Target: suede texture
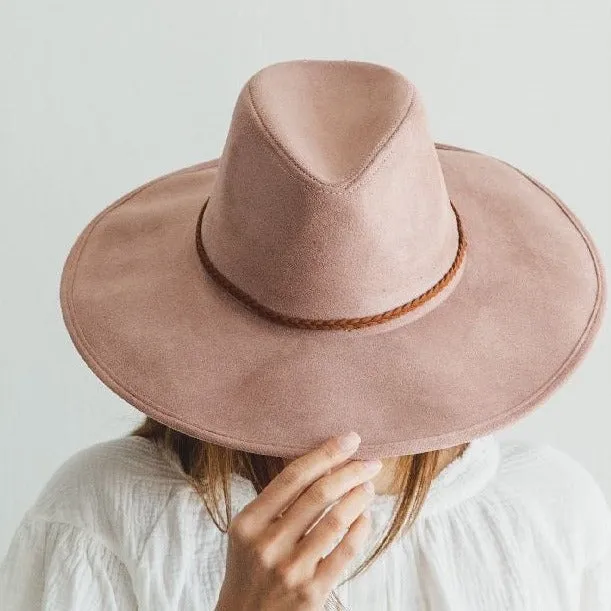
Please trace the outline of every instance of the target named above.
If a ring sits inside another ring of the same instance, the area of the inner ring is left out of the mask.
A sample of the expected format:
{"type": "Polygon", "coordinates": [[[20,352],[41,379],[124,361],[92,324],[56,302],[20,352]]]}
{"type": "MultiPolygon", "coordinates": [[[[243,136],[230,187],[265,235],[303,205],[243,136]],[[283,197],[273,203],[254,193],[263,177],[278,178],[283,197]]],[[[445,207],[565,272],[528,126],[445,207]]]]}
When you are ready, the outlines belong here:
{"type": "Polygon", "coordinates": [[[585,356],[598,332],[606,304],[606,279],[600,256],[585,227],[556,195],[535,179],[497,158],[432,141],[422,100],[412,82],[390,67],[345,60],[298,60],[266,66],[250,78],[238,94],[222,156],[157,178],[134,190],[100,212],[79,235],[65,262],[59,296],[64,320],[77,350],[94,373],[113,391],[145,414],[198,438],[234,448],[283,457],[299,456],[332,435],[356,429],[363,439],[355,458],[378,458],[450,447],[509,425],[537,407],[568,378],[585,356]],[[374,315],[417,298],[442,278],[456,257],[458,234],[450,197],[459,214],[467,240],[466,256],[455,278],[433,299],[398,319],[358,330],[310,330],[285,327],[250,310],[226,292],[204,271],[195,246],[195,224],[205,199],[209,198],[200,236],[213,264],[234,284],[266,306],[286,315],[330,319],[374,315]]]}

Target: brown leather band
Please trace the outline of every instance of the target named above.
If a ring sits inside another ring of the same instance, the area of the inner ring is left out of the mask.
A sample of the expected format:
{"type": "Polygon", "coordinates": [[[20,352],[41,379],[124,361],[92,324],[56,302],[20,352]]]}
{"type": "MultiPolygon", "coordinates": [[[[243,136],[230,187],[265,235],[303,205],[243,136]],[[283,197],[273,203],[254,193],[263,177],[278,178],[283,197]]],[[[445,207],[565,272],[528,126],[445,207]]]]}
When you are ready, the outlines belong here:
{"type": "Polygon", "coordinates": [[[456,216],[459,241],[456,256],[453,263],[446,273],[435,285],[419,296],[400,306],[381,313],[358,318],[326,319],[311,319],[288,316],[275,311],[259,303],[252,297],[236,286],[215,267],[207,255],[201,239],[201,226],[204,212],[210,197],[208,197],[201,208],[196,225],[196,242],[198,254],[205,270],[219,285],[242,303],[258,314],[285,326],[314,330],[353,330],[383,323],[401,316],[415,309],[430,300],[447,286],[456,274],[464,259],[467,243],[459,214],[450,199],[450,204],[456,216]]]}

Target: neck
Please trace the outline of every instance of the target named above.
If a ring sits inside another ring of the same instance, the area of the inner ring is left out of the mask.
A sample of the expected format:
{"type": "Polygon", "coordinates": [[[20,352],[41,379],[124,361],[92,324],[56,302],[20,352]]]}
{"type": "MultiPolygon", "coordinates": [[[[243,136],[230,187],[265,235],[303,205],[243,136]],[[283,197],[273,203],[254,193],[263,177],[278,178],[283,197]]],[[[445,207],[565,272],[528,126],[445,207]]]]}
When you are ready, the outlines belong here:
{"type": "MultiPolygon", "coordinates": [[[[382,459],[383,467],[377,476],[372,479],[375,489],[376,494],[396,494],[399,492],[393,488],[394,485],[393,480],[394,468],[397,461],[397,457],[391,457],[382,459]]],[[[450,463],[464,452],[469,443],[467,442],[456,446],[454,446],[440,451],[438,464],[434,474],[435,477],[450,463]]]]}

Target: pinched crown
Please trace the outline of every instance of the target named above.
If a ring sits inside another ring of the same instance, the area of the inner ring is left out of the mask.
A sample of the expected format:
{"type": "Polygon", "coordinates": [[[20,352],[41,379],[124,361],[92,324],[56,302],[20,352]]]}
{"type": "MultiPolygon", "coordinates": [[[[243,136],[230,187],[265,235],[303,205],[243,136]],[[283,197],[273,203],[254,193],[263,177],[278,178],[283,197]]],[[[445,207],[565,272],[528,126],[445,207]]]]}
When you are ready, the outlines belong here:
{"type": "Polygon", "coordinates": [[[236,102],[212,193],[203,217],[200,238],[210,263],[233,286],[259,304],[288,318],[323,319],[367,317],[402,306],[438,286],[458,260],[460,223],[449,200],[435,146],[429,134],[423,103],[413,84],[393,69],[365,62],[322,60],[302,60],[272,64],[253,75],[243,87],[236,102]]]}

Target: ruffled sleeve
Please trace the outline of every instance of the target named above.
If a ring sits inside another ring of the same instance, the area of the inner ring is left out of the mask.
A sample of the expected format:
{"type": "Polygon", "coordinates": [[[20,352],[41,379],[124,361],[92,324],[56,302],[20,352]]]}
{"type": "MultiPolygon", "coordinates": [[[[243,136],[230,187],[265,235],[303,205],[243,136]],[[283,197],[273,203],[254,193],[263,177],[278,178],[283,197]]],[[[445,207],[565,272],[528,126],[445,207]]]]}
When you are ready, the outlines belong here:
{"type": "Polygon", "coordinates": [[[111,611],[136,611],[138,607],[128,571],[124,565],[103,543],[84,531],[72,525],[25,517],[13,537],[6,556],[0,565],[0,611],[111,611]]]}

